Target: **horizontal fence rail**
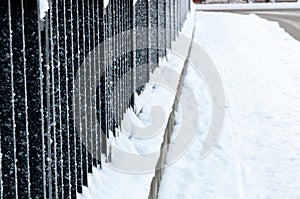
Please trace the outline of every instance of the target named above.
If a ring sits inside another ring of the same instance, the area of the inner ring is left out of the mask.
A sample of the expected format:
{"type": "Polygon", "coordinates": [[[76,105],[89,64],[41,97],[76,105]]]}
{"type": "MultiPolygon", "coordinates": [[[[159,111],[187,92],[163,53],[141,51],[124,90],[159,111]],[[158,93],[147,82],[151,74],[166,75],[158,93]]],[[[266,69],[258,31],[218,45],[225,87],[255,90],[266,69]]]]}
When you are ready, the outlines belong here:
{"type": "Polygon", "coordinates": [[[190,8],[190,2],[185,0],[139,0],[134,4],[133,0],[110,0],[105,8],[103,0],[48,0],[48,11],[42,13],[40,7],[46,0],[4,0],[0,6],[1,17],[0,46],[1,103],[0,154],[0,198],[76,198],[76,192],[82,193],[82,186],[88,186],[88,173],[92,173],[92,167],[101,168],[101,162],[110,161],[111,156],[107,141],[110,136],[117,136],[116,128],[120,126],[125,110],[134,104],[134,92],[141,93],[145,84],[149,81],[150,73],[157,67],[160,58],[165,57],[182,26],[190,8]]]}

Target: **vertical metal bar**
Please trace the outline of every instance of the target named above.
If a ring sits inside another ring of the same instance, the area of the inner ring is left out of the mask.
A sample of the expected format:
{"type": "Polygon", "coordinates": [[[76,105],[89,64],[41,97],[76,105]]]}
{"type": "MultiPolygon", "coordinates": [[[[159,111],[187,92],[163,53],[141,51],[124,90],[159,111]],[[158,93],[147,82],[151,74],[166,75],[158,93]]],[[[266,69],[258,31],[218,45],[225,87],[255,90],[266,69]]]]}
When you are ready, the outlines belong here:
{"type": "Polygon", "coordinates": [[[146,82],[148,81],[149,77],[148,50],[148,33],[147,29],[148,25],[148,15],[147,10],[148,6],[148,1],[146,0],[138,0],[135,6],[136,10],[136,27],[138,30],[136,33],[136,43],[137,47],[136,54],[136,65],[138,73],[137,76],[137,84],[138,92],[140,93],[144,88],[146,82]]]}
{"type": "MultiPolygon", "coordinates": [[[[78,89],[77,95],[74,96],[73,101],[75,131],[74,138],[75,152],[74,150],[75,156],[75,166],[76,174],[75,172],[76,187],[76,191],[80,193],[82,193],[82,162],[81,155],[82,151],[81,144],[81,113],[80,109],[75,110],[75,107],[79,107],[81,103],[80,96],[80,90],[78,87],[74,87],[74,92],[78,89]]],[[[77,80],[79,85],[80,85],[80,59],[79,28],[80,30],[79,23],[79,5],[80,7],[78,0],[73,0],[72,2],[72,6],[73,28],[73,41],[75,45],[73,46],[74,60],[74,74],[73,78],[77,80]]]]}
{"type": "MultiPolygon", "coordinates": [[[[113,35],[113,8],[112,1],[110,1],[108,5],[109,10],[108,17],[108,31],[109,43],[108,50],[109,48],[108,57],[108,63],[107,68],[108,66],[107,81],[107,91],[108,89],[107,95],[107,99],[108,107],[107,105],[108,123],[108,132],[109,133],[111,129],[112,123],[111,118],[112,120],[112,97],[111,93],[112,89],[111,90],[112,84],[112,71],[113,53],[112,54],[113,47],[113,43],[112,39],[113,35]]],[[[110,158],[108,153],[108,159],[110,162],[110,158]]],[[[110,135],[108,134],[108,139],[110,135]]],[[[109,151],[108,151],[109,153],[111,152],[109,151]]]]}
{"type": "Polygon", "coordinates": [[[56,112],[55,105],[56,107],[55,100],[55,74],[54,69],[55,71],[54,60],[54,36],[53,23],[55,19],[54,18],[53,14],[52,1],[50,1],[49,4],[49,43],[50,41],[49,48],[49,63],[51,72],[50,77],[51,75],[51,81],[50,79],[51,85],[51,100],[50,98],[51,104],[51,112],[52,118],[51,123],[49,128],[51,128],[51,158],[51,170],[52,188],[51,192],[53,198],[57,198],[58,194],[57,193],[57,155],[56,150],[57,146],[56,139],[56,112]]]}
{"type": "Polygon", "coordinates": [[[13,137],[13,151],[12,151],[14,166],[13,165],[14,171],[14,180],[16,195],[16,199],[18,198],[18,189],[17,166],[16,161],[17,163],[16,150],[16,126],[15,99],[15,94],[16,96],[15,89],[15,84],[14,73],[15,67],[13,61],[14,56],[13,55],[13,51],[14,45],[13,47],[12,28],[12,9],[11,2],[8,3],[9,11],[9,26],[10,32],[9,36],[10,40],[10,52],[11,56],[10,63],[11,69],[10,74],[11,78],[11,93],[12,99],[11,103],[12,107],[12,121],[13,129],[12,127],[13,133],[12,131],[13,137]]]}
{"type": "Polygon", "coordinates": [[[61,76],[61,63],[60,58],[61,60],[60,50],[61,46],[60,45],[60,38],[59,17],[60,13],[59,12],[58,4],[58,0],[52,0],[53,12],[53,49],[53,58],[54,76],[54,80],[53,85],[54,83],[55,101],[55,113],[56,145],[56,161],[57,161],[56,165],[57,171],[56,170],[57,176],[57,197],[62,198],[64,194],[64,187],[63,180],[64,176],[63,165],[63,155],[62,144],[63,146],[62,137],[62,105],[61,76]]]}
{"type": "Polygon", "coordinates": [[[85,0],[85,29],[86,31],[84,37],[86,37],[85,42],[86,47],[85,48],[85,93],[86,119],[86,147],[87,165],[87,169],[88,173],[92,173],[92,168],[91,143],[91,117],[92,119],[91,110],[91,95],[90,91],[91,83],[91,37],[90,16],[90,1],[92,0],[85,0]]]}
{"type": "MultiPolygon", "coordinates": [[[[75,62],[75,67],[79,70],[76,74],[78,75],[78,83],[81,87],[83,79],[80,77],[82,76],[80,68],[80,67],[84,67],[82,66],[84,58],[84,54],[83,29],[84,28],[83,21],[84,14],[83,13],[83,5],[82,0],[76,0],[76,27],[77,43],[76,48],[77,46],[77,52],[75,62]]],[[[78,108],[80,109],[76,112],[78,121],[78,129],[76,129],[76,151],[77,157],[76,155],[77,169],[77,191],[82,194],[82,188],[84,176],[83,167],[84,169],[85,163],[83,153],[83,141],[82,139],[83,135],[83,131],[82,127],[83,123],[82,118],[82,113],[81,108],[78,108]]],[[[77,87],[74,89],[78,89],[78,96],[77,96],[79,105],[77,106],[80,107],[84,107],[84,104],[82,102],[82,96],[81,89],[77,87]]]]}
{"type": "Polygon", "coordinates": [[[178,13],[178,9],[179,5],[178,1],[180,0],[175,0],[175,11],[174,9],[175,13],[175,17],[174,15],[175,21],[175,27],[176,35],[178,35],[179,30],[179,26],[178,13]]]}
{"type": "MultiPolygon", "coordinates": [[[[3,193],[2,178],[2,155],[0,157],[0,198],[3,198],[3,193]]],[[[1,137],[2,133],[1,132],[1,127],[0,129],[0,154],[2,154],[1,148],[1,137]]],[[[1,34],[0,37],[2,36],[1,34]]],[[[1,38],[0,40],[1,42],[1,38]]],[[[2,89],[1,90],[2,92],[2,89]]]]}
{"type": "Polygon", "coordinates": [[[88,103],[87,110],[87,149],[88,173],[92,173],[92,128],[93,130],[92,123],[92,98],[91,94],[92,84],[91,86],[92,80],[92,73],[93,67],[92,65],[93,63],[91,59],[92,43],[93,40],[92,35],[91,6],[91,1],[93,0],[87,0],[86,5],[87,5],[86,9],[87,13],[87,19],[86,17],[87,23],[87,32],[86,37],[87,35],[87,40],[86,57],[88,58],[87,67],[86,66],[87,72],[86,76],[87,74],[86,82],[87,80],[86,89],[87,100],[86,102],[88,103]]]}
{"type": "Polygon", "coordinates": [[[127,106],[126,99],[126,94],[128,91],[129,81],[127,73],[128,71],[128,65],[129,61],[128,56],[128,51],[127,46],[129,41],[127,35],[126,31],[130,30],[129,29],[128,26],[129,22],[128,7],[128,1],[124,0],[122,2],[121,0],[120,17],[120,28],[121,28],[120,32],[122,32],[121,41],[120,52],[121,50],[119,74],[120,74],[120,84],[119,82],[120,88],[119,94],[120,102],[120,111],[119,115],[120,125],[123,118],[123,115],[125,111],[127,106]]]}
{"type": "Polygon", "coordinates": [[[171,42],[172,38],[171,33],[171,2],[172,4],[171,0],[167,0],[169,1],[165,1],[166,7],[166,13],[165,11],[166,15],[166,49],[169,50],[171,49],[171,42]]]}
{"type": "Polygon", "coordinates": [[[150,4],[149,7],[149,62],[151,69],[151,71],[152,73],[158,64],[158,34],[157,30],[158,26],[158,13],[157,8],[158,0],[152,0],[148,3],[150,4]]]}
{"type": "Polygon", "coordinates": [[[88,157],[87,152],[88,154],[87,141],[87,106],[86,101],[87,103],[86,93],[87,95],[86,86],[86,76],[87,78],[86,71],[87,64],[84,60],[88,54],[88,43],[86,39],[87,21],[88,17],[87,12],[87,7],[86,0],[82,0],[82,6],[83,24],[83,29],[82,33],[83,41],[83,66],[82,66],[84,69],[82,82],[83,80],[84,90],[83,97],[84,115],[85,116],[81,117],[85,119],[82,121],[83,125],[82,138],[82,145],[83,153],[82,151],[83,167],[83,184],[84,186],[88,186],[88,177],[87,179],[88,171],[88,157]]]}
{"type": "MultiPolygon", "coordinates": [[[[126,80],[124,75],[126,70],[126,55],[123,55],[120,60],[120,70],[119,68],[120,81],[119,86],[120,84],[120,93],[119,98],[120,98],[119,102],[120,110],[119,116],[118,116],[120,121],[122,121],[123,114],[125,109],[124,107],[125,105],[124,103],[126,86],[125,82],[126,80]]],[[[121,31],[124,32],[127,30],[127,26],[126,28],[128,18],[127,11],[127,6],[129,5],[124,2],[126,1],[121,1],[122,5],[122,10],[121,14],[122,14],[120,25],[121,27],[121,31]]],[[[121,49],[122,53],[126,52],[127,48],[126,47],[127,41],[126,32],[121,38],[122,45],[121,49]]]]}
{"type": "Polygon", "coordinates": [[[101,107],[100,112],[101,118],[100,116],[102,134],[101,135],[101,148],[102,148],[101,152],[105,155],[107,154],[106,147],[107,127],[107,117],[106,110],[107,106],[106,99],[106,88],[107,64],[107,46],[107,38],[108,40],[107,34],[107,30],[108,24],[107,26],[108,20],[108,9],[103,7],[103,49],[99,49],[101,50],[101,57],[103,57],[103,62],[102,66],[104,66],[103,72],[101,72],[100,83],[100,94],[101,107]]]}
{"type": "Polygon", "coordinates": [[[2,170],[1,174],[2,180],[1,195],[5,198],[17,198],[16,169],[16,158],[14,150],[15,146],[15,125],[14,120],[15,116],[14,111],[13,72],[12,42],[11,27],[11,8],[10,1],[8,0],[1,3],[1,12],[3,9],[3,15],[1,18],[0,44],[1,46],[0,50],[1,64],[0,70],[1,80],[1,100],[0,98],[1,106],[1,142],[2,164],[2,170]]]}
{"type": "Polygon", "coordinates": [[[171,20],[172,28],[171,26],[172,34],[172,40],[173,42],[176,38],[176,21],[175,17],[176,19],[176,13],[175,15],[176,11],[176,8],[175,10],[176,6],[176,0],[170,0],[172,1],[171,10],[171,20]]]}
{"type": "Polygon", "coordinates": [[[159,48],[159,57],[162,58],[165,56],[166,56],[166,5],[165,1],[158,1],[158,18],[159,30],[158,34],[159,48]]]}
{"type": "Polygon", "coordinates": [[[62,134],[62,143],[63,171],[63,175],[64,197],[70,197],[70,178],[69,155],[69,117],[68,94],[68,62],[67,55],[68,57],[67,46],[66,21],[66,7],[65,0],[61,1],[58,1],[59,21],[59,33],[60,31],[59,39],[60,49],[59,47],[60,61],[60,75],[61,97],[61,104],[62,128],[61,126],[62,134]]]}
{"type": "Polygon", "coordinates": [[[27,87],[32,92],[28,92],[28,119],[29,141],[30,180],[31,198],[46,198],[45,171],[44,142],[44,118],[43,109],[44,111],[43,103],[43,70],[41,50],[41,28],[39,22],[40,18],[39,13],[39,6],[37,1],[30,1],[24,0],[24,22],[26,39],[25,41],[26,63],[27,71],[26,69],[27,83],[27,87]]]}
{"type": "Polygon", "coordinates": [[[115,28],[116,35],[115,38],[115,58],[114,83],[114,92],[113,90],[114,96],[114,120],[114,127],[113,131],[116,137],[116,129],[118,125],[118,116],[119,118],[118,109],[119,104],[118,101],[119,96],[118,93],[118,85],[119,79],[120,77],[118,73],[120,68],[121,53],[120,51],[121,47],[120,38],[120,6],[122,3],[122,1],[115,1],[115,21],[116,19],[115,28]]]}
{"type": "Polygon", "coordinates": [[[15,121],[16,155],[17,163],[16,161],[17,173],[18,193],[18,197],[30,196],[29,181],[29,165],[28,140],[27,117],[27,111],[26,107],[27,103],[26,78],[25,56],[24,52],[25,48],[24,21],[23,12],[23,0],[18,2],[13,2],[13,5],[11,7],[11,19],[12,45],[13,63],[14,69],[13,73],[14,85],[14,93],[15,97],[14,101],[15,113],[15,121]]]}
{"type": "Polygon", "coordinates": [[[182,13],[181,15],[182,9],[182,1],[180,0],[178,0],[178,17],[179,31],[183,30],[182,29],[182,13]]]}
{"type": "Polygon", "coordinates": [[[42,32],[43,27],[42,26],[41,18],[40,13],[41,15],[40,6],[40,2],[41,1],[37,0],[37,10],[38,36],[38,40],[39,64],[39,71],[40,87],[39,91],[41,96],[40,97],[41,103],[40,101],[41,107],[41,111],[40,109],[41,115],[41,134],[42,132],[41,141],[41,151],[42,163],[43,193],[43,197],[47,199],[47,191],[46,186],[47,188],[46,169],[47,165],[46,164],[46,159],[45,154],[46,156],[45,145],[45,134],[46,136],[45,129],[45,116],[44,112],[45,108],[45,101],[44,99],[46,95],[45,96],[44,89],[45,80],[44,69],[44,58],[42,46],[45,44],[45,33],[44,31],[42,32]]]}
{"type": "Polygon", "coordinates": [[[76,167],[76,143],[75,120],[75,112],[73,104],[75,100],[73,93],[74,93],[74,83],[75,85],[74,76],[74,31],[73,24],[74,26],[73,5],[73,1],[65,1],[65,24],[66,44],[65,42],[66,50],[66,58],[67,62],[66,75],[66,79],[67,109],[67,114],[68,136],[68,154],[69,186],[69,197],[73,198],[76,197],[76,178],[77,174],[76,167]]]}
{"type": "Polygon", "coordinates": [[[115,125],[118,126],[120,125],[120,117],[121,113],[120,106],[120,94],[119,96],[120,90],[120,72],[122,61],[122,54],[121,56],[122,50],[122,37],[120,37],[120,33],[122,33],[122,22],[121,24],[122,7],[123,1],[120,1],[116,3],[116,10],[117,8],[116,14],[117,18],[117,22],[116,29],[117,27],[116,33],[117,31],[118,37],[116,38],[116,42],[117,50],[116,48],[117,56],[116,62],[115,79],[115,84],[114,88],[115,98],[115,125]]]}
{"type": "Polygon", "coordinates": [[[92,132],[92,142],[91,140],[92,151],[90,152],[92,155],[92,164],[95,168],[97,165],[97,157],[96,148],[97,132],[97,128],[96,113],[97,109],[96,104],[96,94],[97,90],[96,81],[98,75],[96,69],[96,61],[97,47],[96,49],[97,43],[96,32],[97,28],[96,19],[97,21],[96,14],[96,9],[95,0],[91,0],[92,16],[92,61],[91,86],[92,91],[91,89],[92,97],[91,95],[92,105],[92,132]]]}
{"type": "Polygon", "coordinates": [[[112,35],[111,49],[111,54],[110,77],[111,78],[110,83],[110,97],[111,95],[110,106],[111,113],[110,120],[110,125],[109,130],[114,133],[114,122],[115,106],[114,101],[115,103],[115,97],[113,91],[114,86],[115,76],[114,74],[116,65],[115,60],[116,56],[115,52],[116,48],[116,41],[115,37],[116,33],[116,5],[114,0],[111,0],[111,16],[112,14],[111,23],[112,35]]]}
{"type": "MultiPolygon", "coordinates": [[[[106,69],[107,67],[106,80],[106,93],[105,95],[107,107],[106,106],[107,122],[107,138],[109,138],[109,132],[111,129],[111,113],[112,115],[111,108],[111,83],[112,83],[111,79],[112,75],[111,76],[112,70],[111,72],[112,66],[111,68],[112,62],[112,52],[111,54],[112,46],[112,13],[113,13],[112,9],[112,5],[111,0],[108,4],[107,9],[108,25],[107,27],[108,45],[106,49],[108,50],[107,55],[108,61],[107,59],[107,64],[106,69]]],[[[109,155],[110,154],[107,154],[107,159],[109,155]]]]}
{"type": "Polygon", "coordinates": [[[49,38],[50,32],[49,22],[50,24],[48,12],[44,18],[44,21],[40,21],[42,24],[43,29],[41,29],[41,47],[42,59],[44,60],[43,73],[45,77],[43,81],[43,87],[44,113],[45,121],[44,130],[45,134],[44,138],[45,158],[45,170],[46,192],[46,198],[52,198],[52,161],[52,150],[51,146],[53,129],[51,123],[52,125],[52,119],[51,102],[51,91],[50,93],[51,88],[50,59],[51,54],[50,52],[50,43],[49,38]]]}
{"type": "Polygon", "coordinates": [[[126,0],[125,3],[129,21],[128,28],[130,31],[130,37],[126,36],[126,39],[127,37],[129,41],[128,45],[125,46],[128,48],[130,48],[128,58],[129,56],[128,65],[128,66],[131,71],[130,75],[131,77],[131,81],[130,85],[131,91],[131,106],[134,110],[134,97],[136,88],[135,83],[136,83],[135,74],[135,67],[134,58],[135,54],[133,48],[134,50],[134,38],[133,34],[134,20],[134,13],[133,4],[132,0],[126,0]]]}
{"type": "MultiPolygon", "coordinates": [[[[128,31],[131,29],[129,28],[130,22],[129,9],[128,5],[128,1],[124,0],[123,0],[120,9],[120,25],[121,29],[120,32],[122,32],[121,43],[121,47],[120,51],[121,51],[120,61],[125,69],[125,75],[123,78],[123,73],[120,77],[121,81],[126,81],[126,95],[124,107],[120,112],[120,116],[119,114],[120,120],[122,120],[123,119],[123,115],[126,110],[127,107],[128,109],[128,96],[131,95],[130,87],[131,83],[131,76],[129,75],[130,69],[129,65],[130,61],[130,59],[129,54],[130,56],[128,45],[132,42],[128,38],[128,31]]],[[[120,121],[120,122],[121,125],[121,121],[120,121]]]]}
{"type": "Polygon", "coordinates": [[[101,103],[100,99],[101,91],[100,87],[101,69],[102,64],[101,59],[102,58],[100,53],[101,53],[100,49],[101,41],[101,28],[103,23],[102,18],[102,12],[99,10],[102,10],[101,1],[95,0],[96,6],[96,46],[97,50],[96,53],[96,57],[95,57],[97,62],[95,64],[97,65],[96,70],[97,77],[96,78],[96,82],[95,88],[97,89],[96,94],[95,101],[96,99],[96,122],[97,126],[96,133],[96,161],[96,166],[101,168],[101,123],[100,125],[101,117],[101,103]]]}
{"type": "Polygon", "coordinates": [[[101,105],[102,107],[101,98],[101,75],[102,77],[104,63],[103,62],[103,40],[104,34],[103,30],[104,26],[103,15],[103,1],[101,0],[102,1],[97,1],[97,8],[98,18],[97,22],[98,30],[97,32],[98,36],[98,52],[97,56],[98,60],[98,74],[97,83],[98,93],[97,104],[98,102],[97,111],[97,120],[98,126],[97,145],[98,149],[97,147],[98,160],[97,164],[99,165],[99,168],[102,168],[101,157],[102,150],[101,145],[101,137],[102,133],[101,124],[101,116],[102,118],[101,111],[101,105]]]}
{"type": "Polygon", "coordinates": [[[148,34],[149,34],[148,30],[149,26],[149,5],[147,0],[145,3],[144,1],[144,8],[145,22],[146,22],[144,26],[144,29],[145,27],[147,31],[145,31],[147,34],[145,39],[147,44],[145,45],[146,49],[145,49],[147,56],[146,54],[145,64],[146,62],[146,67],[144,67],[144,71],[146,74],[146,78],[144,83],[147,84],[145,83],[149,82],[150,78],[150,74],[149,57],[149,38],[148,34]]]}

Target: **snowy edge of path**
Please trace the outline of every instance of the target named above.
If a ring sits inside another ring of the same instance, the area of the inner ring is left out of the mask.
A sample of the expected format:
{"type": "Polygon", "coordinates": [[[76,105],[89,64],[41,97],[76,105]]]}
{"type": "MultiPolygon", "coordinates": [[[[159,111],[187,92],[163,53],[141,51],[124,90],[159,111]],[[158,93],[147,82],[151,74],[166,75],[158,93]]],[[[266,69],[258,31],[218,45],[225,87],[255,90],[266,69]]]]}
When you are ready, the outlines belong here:
{"type": "MultiPolygon", "coordinates": [[[[176,42],[180,44],[184,43],[186,45],[183,49],[184,52],[182,52],[182,46],[180,45],[181,49],[174,49],[175,52],[181,52],[181,56],[184,55],[184,61],[183,66],[181,70],[179,82],[176,89],[176,95],[173,103],[172,110],[169,115],[167,125],[164,130],[164,138],[160,148],[160,156],[157,162],[155,171],[155,175],[152,180],[148,198],[157,199],[161,180],[164,172],[164,169],[168,152],[168,146],[171,140],[172,135],[174,130],[175,120],[175,115],[179,105],[179,100],[181,94],[181,90],[183,86],[184,78],[186,71],[188,63],[187,61],[189,56],[194,35],[194,25],[195,19],[194,15],[195,15],[193,8],[191,14],[187,23],[187,27],[185,27],[185,31],[183,31],[183,37],[179,36],[176,41],[176,42]]],[[[173,48],[177,48],[176,44],[173,48]]]]}
{"type": "Polygon", "coordinates": [[[294,9],[300,9],[300,3],[298,2],[294,2],[296,3],[262,3],[242,4],[211,4],[199,5],[195,5],[196,12],[197,11],[206,11],[231,10],[275,10],[294,9]]]}

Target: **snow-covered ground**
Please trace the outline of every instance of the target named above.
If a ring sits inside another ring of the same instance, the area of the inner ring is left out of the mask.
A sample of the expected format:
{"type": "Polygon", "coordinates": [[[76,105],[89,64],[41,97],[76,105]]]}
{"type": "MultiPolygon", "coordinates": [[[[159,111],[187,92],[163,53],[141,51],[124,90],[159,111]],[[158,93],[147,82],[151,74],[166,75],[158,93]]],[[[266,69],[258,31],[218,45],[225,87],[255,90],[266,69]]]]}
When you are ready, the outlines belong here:
{"type": "Polygon", "coordinates": [[[223,199],[243,198],[248,199],[261,198],[296,199],[300,198],[300,65],[300,42],[294,39],[274,22],[270,22],[255,15],[245,15],[218,13],[209,13],[199,12],[196,16],[196,25],[195,40],[208,54],[216,66],[223,80],[226,96],[226,117],[222,135],[212,152],[204,159],[199,158],[204,136],[208,129],[211,119],[212,103],[205,82],[201,76],[196,76],[193,66],[188,68],[185,84],[192,86],[200,100],[197,107],[201,110],[199,114],[199,127],[196,138],[192,145],[182,158],[170,166],[166,168],[162,181],[159,194],[160,199],[204,198],[223,199]]]}
{"type": "Polygon", "coordinates": [[[283,2],[281,3],[256,3],[232,4],[200,4],[195,6],[197,10],[203,10],[201,11],[208,10],[273,10],[292,9],[299,9],[300,7],[300,2],[293,2],[285,3],[287,2],[283,2]]]}

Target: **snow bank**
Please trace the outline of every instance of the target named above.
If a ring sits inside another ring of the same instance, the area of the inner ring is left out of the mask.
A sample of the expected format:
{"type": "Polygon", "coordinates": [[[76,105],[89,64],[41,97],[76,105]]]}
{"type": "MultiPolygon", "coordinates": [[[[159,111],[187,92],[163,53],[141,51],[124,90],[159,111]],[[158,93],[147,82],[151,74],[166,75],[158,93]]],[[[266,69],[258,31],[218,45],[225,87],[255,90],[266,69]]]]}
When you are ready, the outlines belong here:
{"type": "Polygon", "coordinates": [[[104,8],[106,8],[108,6],[109,2],[109,0],[104,0],[103,3],[104,8]]]}
{"type": "Polygon", "coordinates": [[[40,19],[43,19],[46,15],[47,10],[48,12],[49,6],[48,0],[41,0],[39,1],[40,11],[40,19]]]}
{"type": "Polygon", "coordinates": [[[217,13],[198,13],[197,18],[195,39],[206,51],[217,67],[222,77],[227,98],[225,126],[220,139],[211,154],[201,161],[199,156],[205,133],[209,127],[211,116],[211,102],[204,81],[200,76],[196,77],[192,67],[188,69],[186,81],[192,81],[200,99],[199,103],[202,108],[200,127],[197,133],[198,137],[183,157],[165,170],[160,189],[159,198],[163,199],[192,198],[300,198],[300,192],[299,188],[300,182],[300,122],[300,72],[299,68],[300,58],[300,43],[289,35],[274,22],[270,22],[255,15],[244,15],[217,13]]]}
{"type": "Polygon", "coordinates": [[[296,3],[260,3],[240,4],[209,4],[195,5],[197,11],[198,10],[203,10],[201,11],[209,10],[213,11],[214,10],[269,10],[288,9],[300,9],[300,3],[298,2],[294,2],[296,3]]]}

